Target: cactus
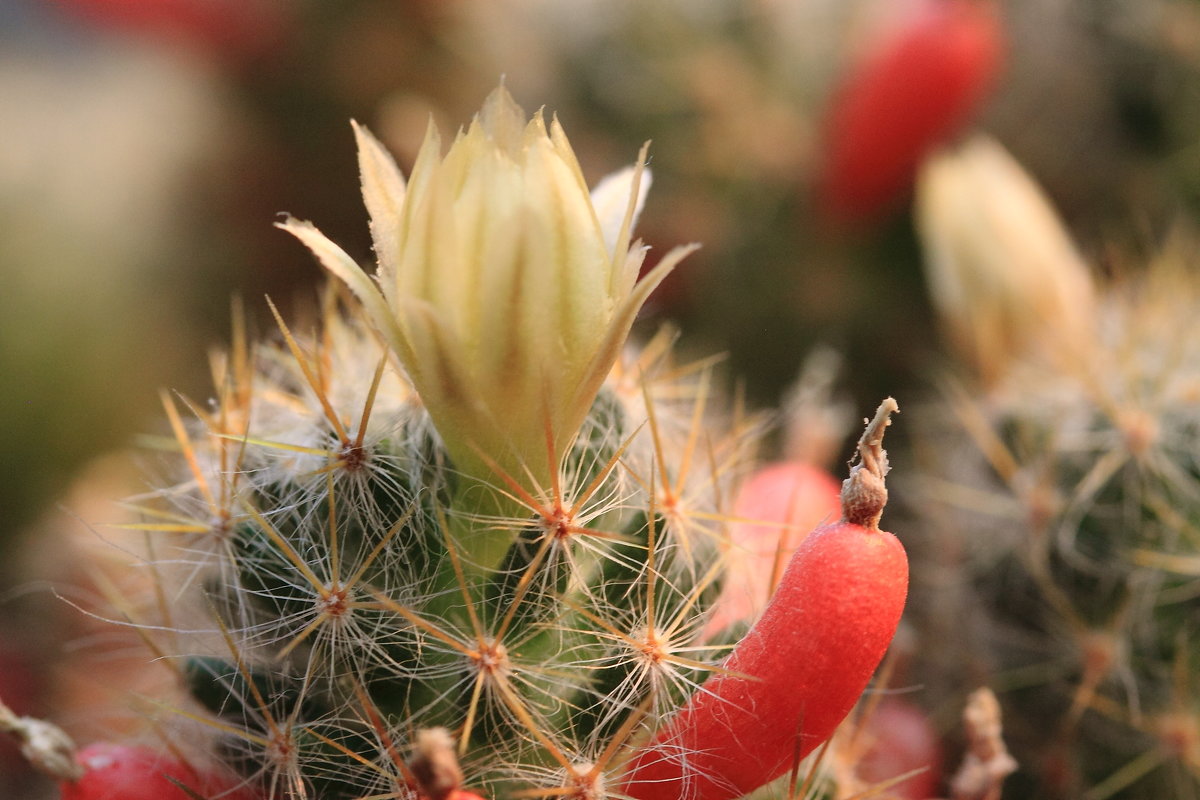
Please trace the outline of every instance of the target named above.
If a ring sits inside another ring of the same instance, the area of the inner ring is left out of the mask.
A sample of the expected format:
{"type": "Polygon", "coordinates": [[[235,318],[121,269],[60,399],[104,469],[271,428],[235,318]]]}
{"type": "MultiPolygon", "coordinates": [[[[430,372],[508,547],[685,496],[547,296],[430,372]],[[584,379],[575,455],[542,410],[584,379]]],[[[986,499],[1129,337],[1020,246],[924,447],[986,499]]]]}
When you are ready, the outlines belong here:
{"type": "MultiPolygon", "coordinates": [[[[281,338],[252,346],[240,321],[229,352],[214,357],[215,397],[207,406],[164,395],[176,482],[135,502],[154,541],[152,619],[126,600],[120,607],[158,657],[175,668],[191,700],[160,705],[208,739],[217,764],[212,773],[173,760],[173,784],[187,774],[270,798],[447,798],[454,795],[599,798],[620,792],[627,762],[655,765],[647,743],[709,678],[735,694],[740,682],[770,681],[753,691],[779,691],[789,669],[776,664],[765,678],[725,670],[721,660],[748,621],[737,614],[733,630],[707,630],[729,552],[727,500],[750,463],[760,422],[714,412],[709,366],[677,367],[665,333],[638,350],[624,341],[642,301],[691,248],[673,249],[638,281],[646,248],[631,235],[649,180],[643,160],[588,191],[560,126],[525,116],[501,87],[444,156],[433,128],[407,182],[380,143],[356,124],[364,196],[379,266],[375,281],[311,225],[290,218],[279,226],[298,237],[334,276],[313,324],[293,329],[272,304],[281,338]]],[[[822,710],[820,675],[796,708],[821,717],[817,732],[766,731],[775,738],[804,735],[804,752],[825,738],[866,684],[895,628],[906,586],[903,549],[870,522],[862,540],[889,539],[888,613],[868,622],[862,601],[844,605],[874,627],[873,645],[865,648],[838,616],[840,583],[819,589],[819,563],[797,570],[790,596],[820,595],[820,628],[854,649],[855,669],[842,678],[836,708],[822,710]]],[[[895,402],[889,399],[864,437],[852,492],[868,477],[879,493],[887,463],[879,442],[895,402]]],[[[749,635],[759,647],[784,634],[796,651],[805,634],[788,628],[791,608],[767,606],[770,627],[749,635]]],[[[784,760],[772,752],[757,779],[742,765],[737,795],[778,775],[784,760]]],[[[669,771],[687,773],[687,753],[674,753],[669,771]]],[[[861,567],[875,558],[873,545],[854,559],[861,567]]],[[[724,776],[704,774],[705,786],[718,786],[724,776]]]]}
{"type": "Polygon", "coordinates": [[[1200,509],[1200,331],[1195,320],[1200,284],[1177,251],[1164,254],[1141,272],[1099,282],[1090,276],[1047,202],[1011,158],[995,145],[977,141],[927,167],[921,188],[923,233],[934,257],[930,270],[947,318],[983,380],[962,379],[936,413],[957,423],[929,444],[929,508],[939,510],[951,552],[964,552],[965,588],[974,595],[976,615],[951,621],[1008,707],[1008,733],[1022,771],[1010,784],[1017,796],[1097,799],[1193,796],[1200,787],[1200,711],[1194,678],[1200,666],[1196,597],[1200,509]]]}
{"type": "MultiPolygon", "coordinates": [[[[603,758],[602,743],[630,734],[645,712],[664,713],[682,701],[722,652],[694,641],[703,610],[716,590],[718,531],[703,518],[720,513],[719,498],[742,455],[739,437],[700,440],[700,426],[677,420],[671,403],[657,400],[652,377],[644,395],[620,395],[621,386],[603,387],[581,429],[560,455],[548,430],[545,459],[554,466],[549,484],[499,471],[493,490],[522,512],[482,517],[457,493],[462,482],[425,410],[396,373],[386,370],[386,349],[376,337],[339,312],[327,318],[317,338],[295,349],[260,347],[255,360],[276,374],[256,374],[251,392],[227,382],[205,440],[183,433],[179,443],[197,468],[189,484],[161,496],[180,514],[209,529],[188,536],[177,556],[199,580],[188,591],[204,597],[219,634],[203,649],[189,633],[182,669],[193,696],[204,706],[224,758],[249,776],[261,771],[270,794],[350,798],[395,791],[406,780],[402,766],[375,767],[410,727],[455,729],[467,784],[497,795],[506,788],[575,780],[572,771],[603,758]],[[476,535],[475,526],[511,535],[508,551],[495,567],[479,565],[463,539],[476,535]],[[254,424],[246,425],[239,398],[252,398],[254,424]],[[720,473],[698,463],[701,457],[733,468],[720,473]],[[357,404],[341,405],[357,389],[357,404]]],[[[500,504],[478,501],[490,514],[500,504]]]]}

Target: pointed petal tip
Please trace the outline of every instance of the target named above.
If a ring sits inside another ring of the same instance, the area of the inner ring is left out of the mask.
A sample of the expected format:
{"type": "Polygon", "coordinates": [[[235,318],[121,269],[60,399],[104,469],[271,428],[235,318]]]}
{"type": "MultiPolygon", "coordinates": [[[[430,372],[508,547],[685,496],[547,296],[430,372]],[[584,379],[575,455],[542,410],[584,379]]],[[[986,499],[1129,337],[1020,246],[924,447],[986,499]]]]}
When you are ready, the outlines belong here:
{"type": "Polygon", "coordinates": [[[369,128],[355,119],[351,118],[350,123],[359,151],[363,150],[364,142],[378,142],[377,138],[372,134],[369,128]]]}
{"type": "Polygon", "coordinates": [[[488,96],[472,124],[480,125],[489,138],[510,152],[517,152],[521,146],[525,131],[529,125],[539,124],[540,114],[530,121],[523,108],[517,104],[502,81],[488,96]]]}
{"type": "Polygon", "coordinates": [[[298,219],[288,212],[280,212],[276,215],[283,218],[273,223],[273,227],[286,231],[294,235],[298,235],[297,231],[317,231],[316,227],[311,221],[298,219]]]}
{"type": "Polygon", "coordinates": [[[629,239],[636,225],[652,183],[651,171],[640,161],[625,167],[602,178],[591,191],[591,199],[606,244],[613,259],[619,255],[617,248],[624,232],[625,240],[629,239]]]}

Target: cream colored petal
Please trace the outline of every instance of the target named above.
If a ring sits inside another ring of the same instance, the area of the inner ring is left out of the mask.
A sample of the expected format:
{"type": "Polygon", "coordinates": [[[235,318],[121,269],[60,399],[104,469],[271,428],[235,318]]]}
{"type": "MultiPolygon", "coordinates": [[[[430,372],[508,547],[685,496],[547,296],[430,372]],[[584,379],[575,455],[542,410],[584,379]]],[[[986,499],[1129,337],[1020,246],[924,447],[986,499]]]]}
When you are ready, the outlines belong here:
{"type": "Polygon", "coordinates": [[[588,194],[588,188],[586,180],[573,150],[556,116],[552,120],[549,132],[549,138],[556,154],[559,158],[569,169],[581,193],[588,194]]]}
{"type": "Polygon", "coordinates": [[[618,299],[625,298],[632,292],[640,274],[646,255],[650,248],[639,239],[632,243],[627,253],[618,275],[618,279],[613,296],[618,299]]]}
{"type": "Polygon", "coordinates": [[[495,332],[509,329],[511,299],[509,295],[522,234],[519,218],[522,207],[521,167],[491,150],[488,158],[480,160],[470,172],[455,202],[455,216],[460,234],[459,245],[460,260],[469,272],[464,278],[462,305],[464,310],[462,335],[465,345],[486,354],[484,363],[494,363],[491,355],[495,349],[505,347],[495,332]]]}
{"type": "Polygon", "coordinates": [[[607,329],[603,332],[594,355],[579,384],[573,405],[581,420],[621,352],[636,316],[652,292],[683,259],[700,248],[698,242],[674,248],[638,283],[615,311],[607,329]]]}
{"type": "Polygon", "coordinates": [[[531,144],[539,141],[548,140],[549,136],[545,122],[544,115],[544,109],[539,108],[528,121],[522,133],[519,153],[525,153],[531,144]]]}
{"type": "MultiPolygon", "coordinates": [[[[477,119],[484,131],[493,142],[512,157],[517,158],[527,134],[527,117],[524,111],[514,100],[505,87],[501,85],[491,92],[485,101],[477,119]]],[[[540,126],[540,112],[534,117],[540,126]]]]}
{"type": "Polygon", "coordinates": [[[407,338],[402,331],[378,287],[361,269],[345,251],[326,237],[310,223],[289,217],[285,222],[276,223],[276,227],[286,231],[301,241],[317,258],[320,264],[345,283],[362,304],[372,322],[389,341],[406,364],[411,363],[412,351],[407,338]]]}
{"type": "Polygon", "coordinates": [[[548,141],[544,139],[529,147],[524,173],[525,220],[528,227],[526,247],[529,267],[524,279],[532,284],[525,294],[536,299],[524,337],[536,342],[543,356],[570,378],[582,368],[593,349],[597,331],[606,325],[615,305],[609,294],[608,257],[601,234],[595,224],[589,196],[573,177],[571,167],[560,158],[548,141]]]}
{"type": "Polygon", "coordinates": [[[698,243],[674,247],[637,283],[613,316],[613,326],[624,325],[627,334],[637,314],[650,295],[680,262],[702,246],[698,243]]]}
{"type": "Polygon", "coordinates": [[[633,237],[632,233],[636,219],[641,206],[640,198],[642,194],[641,183],[647,172],[646,163],[649,141],[642,146],[633,168],[634,172],[630,182],[631,186],[626,202],[625,213],[611,253],[610,270],[610,296],[620,297],[619,288],[623,281],[623,266],[626,261],[626,255],[633,237]]]}
{"type": "Polygon", "coordinates": [[[460,308],[456,289],[461,283],[458,277],[467,267],[460,262],[458,245],[459,227],[455,218],[451,189],[443,179],[441,163],[429,167],[430,177],[427,185],[423,185],[419,196],[410,191],[396,280],[396,303],[406,299],[418,299],[428,302],[442,313],[450,315],[456,325],[464,310],[460,308]]]}
{"type": "MultiPolygon", "coordinates": [[[[549,138],[557,157],[575,180],[577,191],[588,199],[588,208],[592,226],[597,230],[605,248],[607,264],[606,268],[597,268],[597,275],[605,275],[608,284],[599,284],[599,288],[613,297],[611,273],[615,250],[628,201],[633,192],[634,175],[630,175],[627,182],[622,186],[621,173],[615,173],[602,180],[602,184],[612,178],[609,186],[599,190],[602,204],[609,207],[601,211],[596,204],[597,194],[589,190],[580,165],[561,125],[556,116],[552,121],[549,138]]],[[[644,189],[640,194],[645,197],[644,189]]]]}
{"type": "MultiPolygon", "coordinates": [[[[418,391],[448,449],[457,469],[476,476],[490,475],[490,468],[475,455],[478,449],[505,464],[512,452],[513,425],[521,423],[525,411],[520,398],[496,391],[496,386],[480,381],[464,358],[464,350],[456,332],[447,325],[435,308],[422,300],[402,301],[401,312],[410,320],[414,350],[422,369],[419,378],[413,376],[418,391]],[[496,407],[507,414],[503,417],[497,416],[496,407]]],[[[507,465],[514,469],[517,461],[507,465]]]]}
{"type": "Polygon", "coordinates": [[[399,311],[410,323],[412,346],[420,371],[414,379],[425,404],[437,422],[442,409],[450,409],[451,413],[458,414],[465,408],[478,413],[479,393],[467,368],[462,362],[462,347],[454,331],[448,327],[436,308],[421,300],[402,300],[399,311]]]}
{"type": "MultiPolygon", "coordinates": [[[[413,248],[411,270],[422,270],[421,282],[415,286],[413,295],[429,302],[457,334],[465,330],[470,312],[466,302],[472,291],[471,285],[476,266],[463,257],[464,223],[458,216],[455,194],[448,181],[439,178],[433,186],[427,199],[423,223],[426,233],[420,240],[420,248],[413,248]]],[[[405,251],[405,259],[411,254],[405,251]]]]}
{"type": "Polygon", "coordinates": [[[431,120],[409,178],[402,218],[397,232],[399,260],[391,284],[385,288],[385,294],[393,304],[405,296],[421,296],[420,287],[424,282],[425,268],[414,255],[413,250],[423,250],[425,241],[430,234],[428,215],[429,198],[436,188],[442,164],[440,134],[431,120]]]}
{"type": "Polygon", "coordinates": [[[364,203],[370,218],[370,228],[379,265],[381,286],[388,287],[394,283],[399,240],[399,227],[406,194],[405,180],[394,160],[384,147],[364,126],[352,121],[358,152],[358,158],[364,203]]]}
{"type": "MultiPolygon", "coordinates": [[[[616,259],[616,245],[629,210],[630,200],[634,190],[634,182],[637,175],[637,167],[629,166],[607,176],[597,183],[591,193],[591,198],[610,259],[616,259]]],[[[642,172],[629,225],[630,230],[634,229],[652,182],[651,172],[647,167],[642,172]]]]}
{"type": "Polygon", "coordinates": [[[476,119],[467,130],[458,132],[439,168],[439,180],[445,181],[455,194],[461,192],[463,185],[468,178],[478,159],[489,156],[499,156],[500,152],[490,141],[480,123],[476,119]]]}

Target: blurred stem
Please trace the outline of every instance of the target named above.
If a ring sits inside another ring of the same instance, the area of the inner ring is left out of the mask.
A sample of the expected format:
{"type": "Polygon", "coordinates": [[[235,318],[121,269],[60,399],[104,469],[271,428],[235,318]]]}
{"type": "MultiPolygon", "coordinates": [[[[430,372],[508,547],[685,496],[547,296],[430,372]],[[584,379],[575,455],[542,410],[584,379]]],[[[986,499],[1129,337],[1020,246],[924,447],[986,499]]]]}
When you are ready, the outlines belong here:
{"type": "Polygon", "coordinates": [[[489,483],[475,478],[465,477],[458,486],[451,503],[451,516],[449,520],[449,531],[452,542],[462,556],[462,566],[469,584],[476,584],[495,575],[517,537],[514,531],[522,527],[511,524],[528,515],[521,505],[489,483]]]}

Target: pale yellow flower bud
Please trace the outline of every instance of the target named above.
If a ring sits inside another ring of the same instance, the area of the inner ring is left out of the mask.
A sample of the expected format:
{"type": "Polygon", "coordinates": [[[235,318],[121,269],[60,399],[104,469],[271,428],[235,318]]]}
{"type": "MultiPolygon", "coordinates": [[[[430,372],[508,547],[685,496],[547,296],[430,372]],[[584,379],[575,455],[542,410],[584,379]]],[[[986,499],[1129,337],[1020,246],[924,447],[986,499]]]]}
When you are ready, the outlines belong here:
{"type": "Polygon", "coordinates": [[[605,179],[590,194],[573,152],[556,119],[547,127],[539,111],[530,121],[502,87],[493,92],[467,130],[459,133],[443,158],[438,130],[430,127],[407,184],[389,153],[363,127],[355,125],[365,202],[379,266],[373,283],[343,251],[307,223],[290,220],[280,225],[303,241],[325,266],[352,289],[379,330],[388,338],[434,421],[456,466],[471,477],[495,483],[494,466],[519,480],[549,476],[548,440],[560,454],[576,433],[624,343],[636,314],[653,289],[692,248],[676,248],[639,282],[638,275],[647,248],[630,237],[649,179],[642,152],[638,164],[605,179]]]}
{"type": "Polygon", "coordinates": [[[1047,356],[1065,366],[1077,362],[1092,334],[1095,309],[1095,291],[1091,275],[1053,207],[1036,183],[997,142],[979,135],[956,150],[939,152],[927,161],[919,175],[916,194],[917,225],[925,251],[927,271],[933,299],[953,341],[987,381],[1001,378],[1015,358],[1031,354],[1047,356]]]}

